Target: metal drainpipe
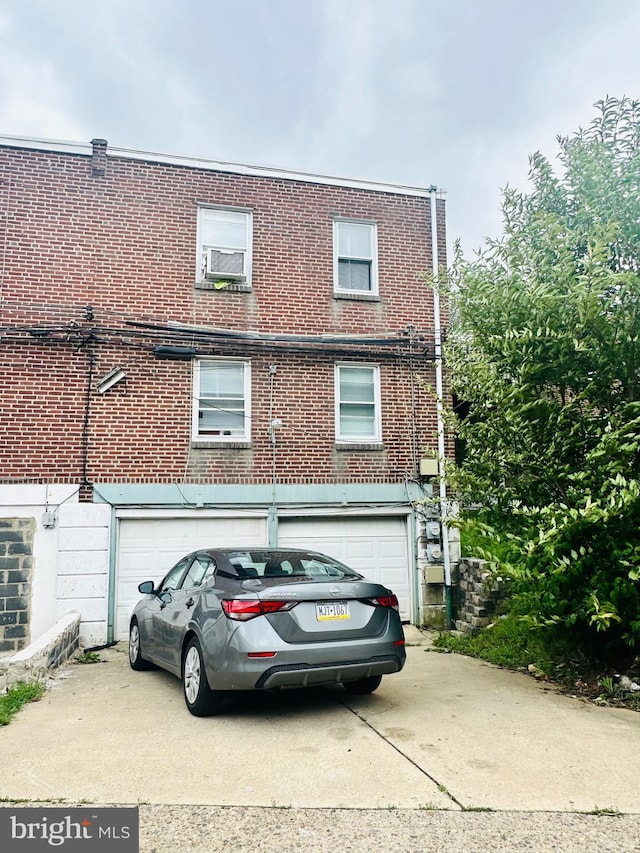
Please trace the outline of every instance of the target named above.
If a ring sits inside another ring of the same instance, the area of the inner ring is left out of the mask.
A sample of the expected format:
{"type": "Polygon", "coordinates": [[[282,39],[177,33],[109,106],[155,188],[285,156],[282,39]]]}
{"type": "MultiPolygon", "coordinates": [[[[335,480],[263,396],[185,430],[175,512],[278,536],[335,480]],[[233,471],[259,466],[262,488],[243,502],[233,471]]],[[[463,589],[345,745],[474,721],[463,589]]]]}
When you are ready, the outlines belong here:
{"type": "MultiPolygon", "coordinates": [[[[445,582],[445,600],[447,628],[451,627],[453,623],[453,615],[451,587],[451,572],[448,530],[446,519],[448,511],[447,490],[445,471],[445,434],[443,408],[442,333],[441,326],[440,299],[438,290],[434,286],[433,293],[434,327],[434,346],[436,381],[439,486],[440,498],[440,520],[445,582]]],[[[431,215],[432,266],[434,277],[438,275],[439,269],[436,205],[437,189],[432,188],[430,193],[431,215]]]]}

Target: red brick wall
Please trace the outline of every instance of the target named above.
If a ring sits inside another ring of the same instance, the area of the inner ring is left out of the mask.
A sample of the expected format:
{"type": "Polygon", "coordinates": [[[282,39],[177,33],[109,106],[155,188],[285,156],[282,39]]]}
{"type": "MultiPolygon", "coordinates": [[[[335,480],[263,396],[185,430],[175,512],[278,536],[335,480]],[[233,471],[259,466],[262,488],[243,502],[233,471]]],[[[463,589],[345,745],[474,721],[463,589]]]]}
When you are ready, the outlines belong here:
{"type": "MultiPolygon", "coordinates": [[[[125,324],[129,321],[178,322],[216,328],[305,335],[397,333],[410,323],[430,341],[433,330],[433,296],[421,277],[430,267],[430,199],[261,177],[236,175],[110,157],[105,177],[91,177],[90,157],[0,147],[0,254],[4,258],[0,312],[0,360],[3,427],[0,433],[0,479],[32,477],[75,482],[86,472],[89,480],[263,482],[270,480],[273,458],[268,432],[269,363],[275,363],[273,412],[284,424],[277,434],[276,469],[281,482],[394,481],[415,470],[416,457],[426,446],[435,447],[435,406],[423,383],[415,380],[413,413],[407,362],[359,355],[353,360],[381,364],[384,451],[337,451],[334,440],[334,363],[346,357],[328,354],[252,352],[253,429],[251,449],[191,447],[191,363],[157,360],[151,349],[160,342],[125,324]],[[251,294],[195,289],[197,203],[243,206],[253,211],[253,270],[251,294]],[[333,219],[336,215],[372,220],[378,223],[379,302],[368,302],[333,298],[333,219]],[[93,380],[121,364],[128,378],[105,395],[87,394],[91,350],[94,354],[93,380]],[[36,338],[24,329],[44,326],[53,331],[47,339],[36,338]]],[[[445,261],[444,203],[439,201],[439,257],[445,261]]],[[[421,360],[418,374],[433,385],[433,365],[421,360]]],[[[239,346],[236,357],[249,354],[239,346]]]]}

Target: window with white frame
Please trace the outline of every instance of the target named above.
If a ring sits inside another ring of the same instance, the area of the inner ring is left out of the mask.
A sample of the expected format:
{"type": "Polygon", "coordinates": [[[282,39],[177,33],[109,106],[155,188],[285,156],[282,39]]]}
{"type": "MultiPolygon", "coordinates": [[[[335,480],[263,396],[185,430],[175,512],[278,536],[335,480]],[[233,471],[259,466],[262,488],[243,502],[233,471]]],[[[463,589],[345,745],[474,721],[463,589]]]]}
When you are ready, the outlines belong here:
{"type": "Polygon", "coordinates": [[[198,229],[198,281],[212,281],[216,282],[227,281],[231,283],[250,283],[251,266],[252,218],[250,212],[237,210],[206,207],[200,207],[198,229]]]}
{"type": "Polygon", "coordinates": [[[336,405],[336,441],[344,443],[379,443],[381,439],[380,388],[379,366],[348,364],[340,364],[335,367],[336,405]]]}
{"type": "Polygon", "coordinates": [[[234,360],[195,360],[194,368],[193,440],[198,441],[250,441],[250,365],[248,361],[234,360]]]}
{"type": "Polygon", "coordinates": [[[375,224],[349,220],[334,220],[334,291],[339,294],[369,294],[376,295],[378,291],[377,270],[377,230],[375,224]]]}

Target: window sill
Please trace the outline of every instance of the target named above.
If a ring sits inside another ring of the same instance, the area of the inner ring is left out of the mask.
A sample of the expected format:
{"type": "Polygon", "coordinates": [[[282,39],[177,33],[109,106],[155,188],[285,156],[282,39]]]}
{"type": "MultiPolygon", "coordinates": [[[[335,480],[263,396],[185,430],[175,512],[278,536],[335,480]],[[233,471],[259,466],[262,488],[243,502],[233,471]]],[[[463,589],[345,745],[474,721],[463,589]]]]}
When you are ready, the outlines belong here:
{"type": "Polygon", "coordinates": [[[335,447],[336,451],[383,451],[385,448],[384,444],[377,442],[365,443],[367,442],[349,443],[340,443],[336,442],[335,447]]]}
{"type": "Polygon", "coordinates": [[[225,440],[212,441],[204,439],[205,440],[191,440],[191,449],[250,449],[252,445],[251,441],[235,440],[231,439],[225,440]]]}
{"type": "Polygon", "coordinates": [[[362,292],[341,292],[334,292],[333,298],[338,300],[362,301],[367,302],[381,302],[380,297],[378,294],[362,292]]]}
{"type": "Polygon", "coordinates": [[[214,291],[219,293],[232,292],[248,293],[252,291],[252,287],[250,283],[242,282],[233,282],[222,288],[216,288],[216,281],[210,281],[204,280],[195,282],[195,289],[210,291],[214,291]]]}

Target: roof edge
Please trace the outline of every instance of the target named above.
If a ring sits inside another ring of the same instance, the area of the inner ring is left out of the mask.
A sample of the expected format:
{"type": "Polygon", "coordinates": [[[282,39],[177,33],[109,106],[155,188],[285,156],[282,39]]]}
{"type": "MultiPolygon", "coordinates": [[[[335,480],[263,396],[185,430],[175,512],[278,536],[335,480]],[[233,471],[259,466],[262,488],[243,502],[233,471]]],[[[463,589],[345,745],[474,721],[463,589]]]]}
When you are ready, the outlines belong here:
{"type": "MultiPolygon", "coordinates": [[[[154,162],[159,164],[236,174],[263,177],[359,189],[394,194],[421,197],[429,197],[436,189],[435,184],[427,188],[412,186],[302,172],[275,167],[260,166],[179,155],[171,155],[112,146],[107,149],[107,156],[125,159],[154,162]]],[[[0,148],[15,148],[85,156],[91,156],[93,149],[90,143],[35,138],[4,135],[0,135],[0,148]]],[[[442,190],[436,190],[441,195],[442,190]]]]}

